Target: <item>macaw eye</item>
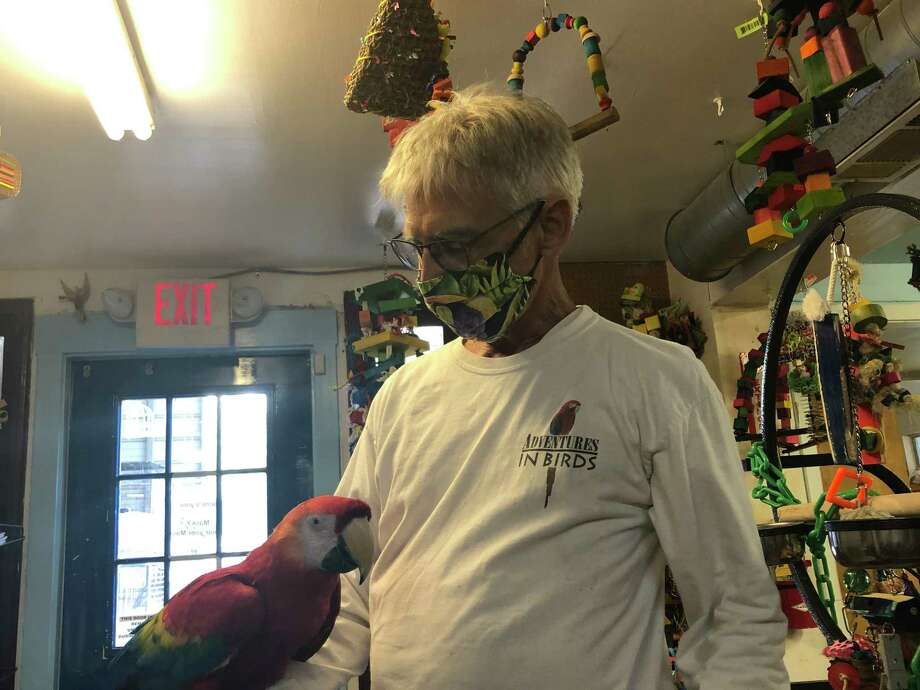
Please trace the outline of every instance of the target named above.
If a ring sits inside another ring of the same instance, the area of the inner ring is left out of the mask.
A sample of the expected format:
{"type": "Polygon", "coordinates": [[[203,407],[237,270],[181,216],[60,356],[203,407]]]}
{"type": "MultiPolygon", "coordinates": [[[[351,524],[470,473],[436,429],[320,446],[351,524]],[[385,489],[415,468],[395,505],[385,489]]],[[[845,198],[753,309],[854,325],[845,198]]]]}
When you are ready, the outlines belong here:
{"type": "Polygon", "coordinates": [[[320,520],[318,517],[314,517],[311,519],[311,523],[315,526],[320,524],[320,520]]]}

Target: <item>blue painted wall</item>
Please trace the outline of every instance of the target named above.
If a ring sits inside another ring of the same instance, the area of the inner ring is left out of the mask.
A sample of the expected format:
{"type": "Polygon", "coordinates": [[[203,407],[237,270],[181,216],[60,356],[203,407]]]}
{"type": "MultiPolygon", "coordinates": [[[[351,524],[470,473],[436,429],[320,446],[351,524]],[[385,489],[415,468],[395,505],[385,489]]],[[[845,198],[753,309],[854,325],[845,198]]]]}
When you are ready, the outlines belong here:
{"type": "Polygon", "coordinates": [[[21,624],[19,681],[21,690],[53,690],[57,685],[66,485],[66,446],[68,414],[68,360],[77,357],[131,357],[225,353],[268,353],[304,351],[325,355],[326,374],[313,376],[313,426],[314,488],[316,494],[332,493],[340,477],[339,408],[335,387],[337,379],[337,323],[334,309],[290,309],[269,311],[257,325],[234,329],[234,348],[213,350],[136,350],[134,328],[113,324],[104,314],[90,314],[87,324],[80,324],[73,314],[40,316],[36,320],[35,341],[33,434],[27,496],[24,605],[21,624]]]}

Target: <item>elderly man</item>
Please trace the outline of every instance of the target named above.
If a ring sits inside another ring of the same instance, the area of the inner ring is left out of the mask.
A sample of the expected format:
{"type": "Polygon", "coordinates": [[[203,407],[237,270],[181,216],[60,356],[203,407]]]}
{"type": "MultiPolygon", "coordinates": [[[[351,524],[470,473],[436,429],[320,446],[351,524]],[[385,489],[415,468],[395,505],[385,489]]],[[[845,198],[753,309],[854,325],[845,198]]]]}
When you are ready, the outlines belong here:
{"type": "Polygon", "coordinates": [[[762,555],[722,402],[712,381],[689,349],[629,331],[572,302],[560,278],[559,257],[571,237],[582,188],[580,160],[564,121],[542,101],[530,97],[466,91],[407,131],[395,148],[380,184],[384,195],[405,208],[405,231],[391,243],[399,258],[417,271],[418,287],[430,309],[462,337],[403,368],[388,380],[370,409],[368,423],[337,492],[369,502],[379,549],[369,582],[343,577],[342,612],[327,645],[306,665],[295,664],[283,687],[328,690],[371,667],[373,690],[654,690],[672,687],[663,630],[664,570],[669,563],[683,596],[690,627],[682,639],[677,663],[686,687],[708,690],[777,690],[789,686],[782,659],[786,623],[762,555]]]}

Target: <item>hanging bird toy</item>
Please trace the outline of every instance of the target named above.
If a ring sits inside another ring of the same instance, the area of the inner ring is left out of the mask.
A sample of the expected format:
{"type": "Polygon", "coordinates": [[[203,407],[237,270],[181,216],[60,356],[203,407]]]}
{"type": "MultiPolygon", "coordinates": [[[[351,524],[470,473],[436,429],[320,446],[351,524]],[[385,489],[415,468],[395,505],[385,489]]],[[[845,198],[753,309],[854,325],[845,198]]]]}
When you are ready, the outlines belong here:
{"type": "Polygon", "coordinates": [[[507,79],[508,88],[517,92],[523,91],[524,81],[524,64],[528,56],[542,39],[564,28],[578,31],[586,57],[587,65],[600,112],[570,127],[570,131],[574,140],[578,140],[619,121],[619,113],[613,105],[600,48],[600,36],[589,27],[587,19],[582,16],[574,17],[564,12],[555,17],[548,16],[548,7],[544,5],[545,9],[543,18],[525,38],[520,48],[514,51],[511,72],[507,79]]]}

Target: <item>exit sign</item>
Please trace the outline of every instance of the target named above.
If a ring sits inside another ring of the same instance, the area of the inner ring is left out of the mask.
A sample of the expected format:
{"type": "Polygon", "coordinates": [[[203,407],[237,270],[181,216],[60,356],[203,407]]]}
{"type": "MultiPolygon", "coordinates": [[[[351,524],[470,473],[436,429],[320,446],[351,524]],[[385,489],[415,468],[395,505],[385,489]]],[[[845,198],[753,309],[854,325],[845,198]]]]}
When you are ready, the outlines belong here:
{"type": "Polygon", "coordinates": [[[138,289],[136,325],[137,346],[141,348],[174,347],[174,348],[230,346],[230,288],[228,280],[188,279],[174,279],[170,278],[143,283],[138,289]]]}

